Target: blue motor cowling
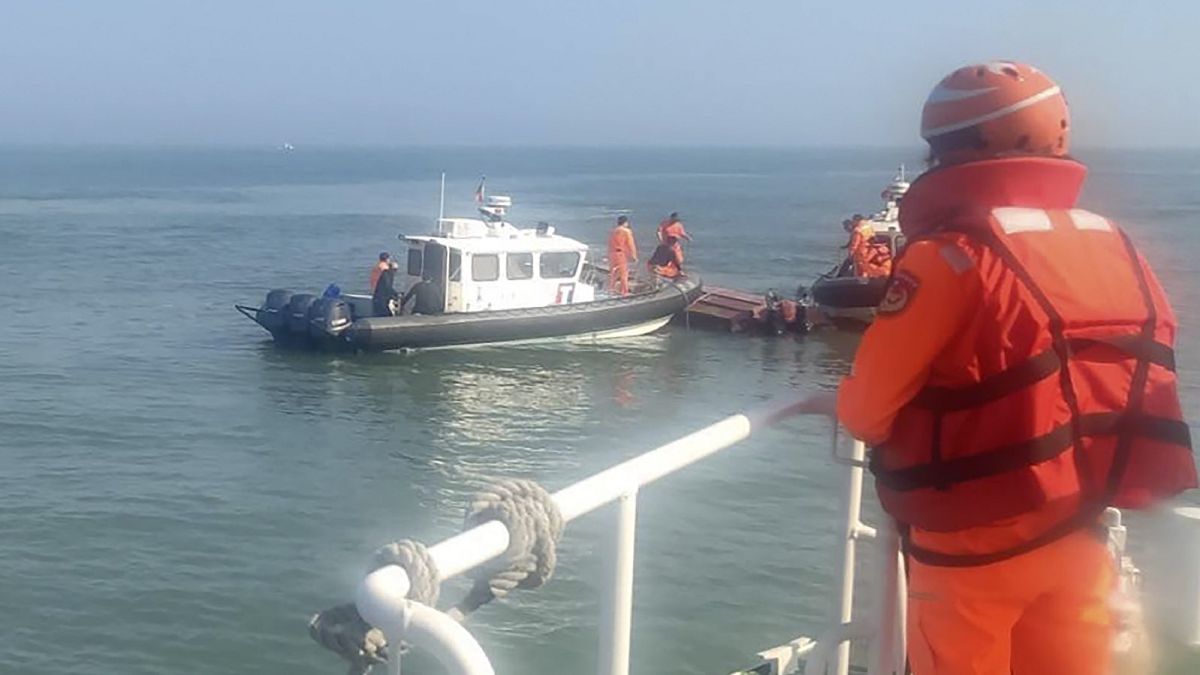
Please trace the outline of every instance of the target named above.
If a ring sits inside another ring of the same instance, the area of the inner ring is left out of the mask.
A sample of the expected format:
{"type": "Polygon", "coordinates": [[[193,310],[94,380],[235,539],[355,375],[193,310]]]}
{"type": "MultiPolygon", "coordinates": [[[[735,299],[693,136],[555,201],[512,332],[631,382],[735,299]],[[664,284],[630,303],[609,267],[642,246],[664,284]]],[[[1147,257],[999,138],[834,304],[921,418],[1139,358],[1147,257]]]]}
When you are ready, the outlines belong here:
{"type": "Polygon", "coordinates": [[[286,328],[286,310],[292,297],[292,292],[282,289],[274,289],[268,293],[265,300],[256,313],[256,318],[261,325],[273,334],[286,328]]]}
{"type": "Polygon", "coordinates": [[[309,309],[319,299],[313,294],[302,293],[292,295],[286,308],[286,326],[289,333],[308,336],[308,327],[309,309]]]}

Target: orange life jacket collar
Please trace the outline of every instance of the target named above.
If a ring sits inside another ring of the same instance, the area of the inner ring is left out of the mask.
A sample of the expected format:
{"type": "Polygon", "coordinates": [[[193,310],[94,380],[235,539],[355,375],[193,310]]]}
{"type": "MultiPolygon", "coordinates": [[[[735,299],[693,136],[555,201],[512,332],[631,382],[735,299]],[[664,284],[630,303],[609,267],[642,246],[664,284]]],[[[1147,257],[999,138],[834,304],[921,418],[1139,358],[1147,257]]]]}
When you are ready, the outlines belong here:
{"type": "Polygon", "coordinates": [[[1067,209],[1075,206],[1088,169],[1076,160],[1044,157],[1009,157],[961,164],[930,170],[916,179],[902,199],[899,217],[901,230],[910,238],[927,233],[937,226],[955,221],[962,216],[995,206],[1013,206],[1046,209],[1067,209]]]}

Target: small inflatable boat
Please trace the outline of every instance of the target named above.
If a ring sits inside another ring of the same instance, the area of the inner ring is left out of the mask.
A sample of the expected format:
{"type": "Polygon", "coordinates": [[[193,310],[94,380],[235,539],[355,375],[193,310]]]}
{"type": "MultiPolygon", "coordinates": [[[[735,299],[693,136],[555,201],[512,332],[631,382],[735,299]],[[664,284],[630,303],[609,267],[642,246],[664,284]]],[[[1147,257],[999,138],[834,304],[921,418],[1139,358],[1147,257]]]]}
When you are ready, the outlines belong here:
{"type": "MultiPolygon", "coordinates": [[[[828,322],[841,329],[862,330],[873,322],[877,307],[885,296],[889,282],[889,276],[860,276],[855,274],[853,262],[848,255],[840,264],[818,278],[809,289],[809,302],[822,322],[828,322]]],[[[893,261],[906,243],[898,221],[900,203],[909,186],[902,165],[896,176],[881,194],[885,204],[883,209],[867,219],[875,233],[872,242],[880,246],[886,246],[893,261]]]]}
{"type": "Polygon", "coordinates": [[[823,319],[842,329],[861,330],[870,324],[874,319],[876,308],[886,293],[889,277],[862,277],[851,274],[840,276],[831,273],[817,279],[812,285],[809,291],[812,305],[819,311],[823,319]]]}
{"type": "Polygon", "coordinates": [[[496,195],[480,208],[485,219],[440,218],[436,232],[428,236],[400,236],[408,246],[406,262],[407,288],[424,283],[422,314],[395,314],[399,293],[389,289],[397,269],[384,275],[388,288],[370,295],[329,292],[326,297],[278,289],[270,291],[261,306],[234,305],[238,311],[269,332],[279,345],[338,351],[418,350],[556,340],[590,340],[641,335],[658,330],[700,296],[703,288],[698,277],[684,277],[677,280],[655,280],[628,296],[606,296],[601,278],[586,262],[587,245],[555,233],[552,227],[543,224],[534,229],[518,229],[503,220],[512,200],[496,195]],[[381,306],[381,295],[392,301],[381,306]]]}

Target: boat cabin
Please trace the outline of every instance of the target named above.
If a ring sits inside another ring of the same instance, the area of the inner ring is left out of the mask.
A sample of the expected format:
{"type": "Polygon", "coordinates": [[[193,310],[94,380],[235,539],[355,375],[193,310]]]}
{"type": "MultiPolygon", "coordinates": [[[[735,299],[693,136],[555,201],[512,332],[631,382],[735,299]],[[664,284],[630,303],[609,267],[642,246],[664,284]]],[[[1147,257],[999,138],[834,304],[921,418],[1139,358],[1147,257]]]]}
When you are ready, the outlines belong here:
{"type": "Polygon", "coordinates": [[[408,246],[406,259],[400,263],[409,288],[424,278],[434,282],[441,290],[444,312],[453,313],[513,309],[588,302],[595,299],[595,288],[580,280],[589,247],[579,241],[555,234],[553,227],[544,223],[535,228],[518,229],[504,219],[512,200],[504,196],[491,196],[480,210],[482,218],[442,218],[438,220],[436,233],[425,236],[401,236],[408,246]]]}

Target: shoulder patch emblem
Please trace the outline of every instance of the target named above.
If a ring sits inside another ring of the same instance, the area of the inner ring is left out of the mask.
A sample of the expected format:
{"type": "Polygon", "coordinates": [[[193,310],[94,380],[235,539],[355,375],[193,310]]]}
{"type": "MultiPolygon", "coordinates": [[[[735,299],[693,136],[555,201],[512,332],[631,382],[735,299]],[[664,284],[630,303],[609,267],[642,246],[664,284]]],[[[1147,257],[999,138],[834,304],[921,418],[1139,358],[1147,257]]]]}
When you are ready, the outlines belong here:
{"type": "Polygon", "coordinates": [[[893,275],[890,281],[884,297],[877,308],[878,314],[883,315],[897,314],[906,307],[919,287],[919,280],[904,270],[899,270],[893,275]]]}

